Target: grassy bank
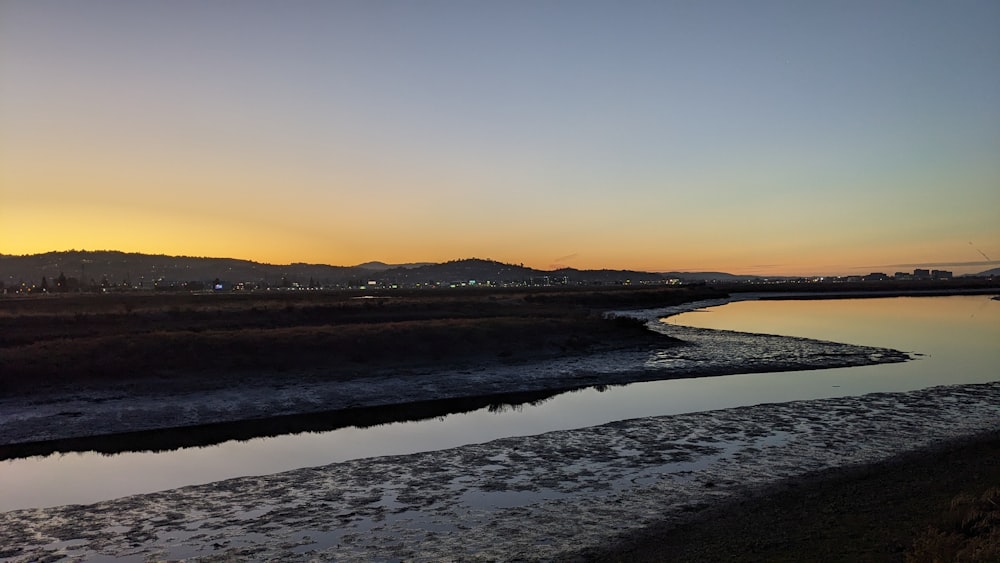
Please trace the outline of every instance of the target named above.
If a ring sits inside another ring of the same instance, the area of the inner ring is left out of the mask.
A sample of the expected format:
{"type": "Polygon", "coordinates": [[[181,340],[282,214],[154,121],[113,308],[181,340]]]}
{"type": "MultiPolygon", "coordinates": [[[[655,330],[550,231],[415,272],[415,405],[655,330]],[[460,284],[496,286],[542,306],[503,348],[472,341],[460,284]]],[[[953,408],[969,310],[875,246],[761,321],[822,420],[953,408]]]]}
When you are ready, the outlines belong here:
{"type": "Polygon", "coordinates": [[[640,323],[602,318],[605,309],[642,306],[664,306],[721,295],[713,290],[656,288],[595,291],[572,290],[529,292],[495,291],[417,292],[359,296],[342,292],[335,293],[82,295],[0,301],[0,364],[11,367],[0,374],[0,389],[9,394],[28,394],[63,388],[139,382],[200,387],[236,384],[229,375],[252,372],[278,378],[307,373],[317,377],[354,378],[401,366],[420,368],[465,362],[508,362],[663,342],[663,337],[647,332],[640,323]]]}

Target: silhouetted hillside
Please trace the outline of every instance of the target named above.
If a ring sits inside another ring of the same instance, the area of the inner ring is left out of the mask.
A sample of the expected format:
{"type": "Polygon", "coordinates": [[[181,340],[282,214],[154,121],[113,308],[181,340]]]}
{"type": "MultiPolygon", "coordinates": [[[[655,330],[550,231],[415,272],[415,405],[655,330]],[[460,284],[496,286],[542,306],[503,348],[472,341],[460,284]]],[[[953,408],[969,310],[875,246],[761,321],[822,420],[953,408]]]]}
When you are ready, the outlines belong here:
{"type": "Polygon", "coordinates": [[[737,275],[721,272],[662,272],[662,276],[669,279],[678,279],[686,281],[708,281],[737,282],[752,281],[762,279],[758,276],[750,275],[737,275]]]}
{"type": "Polygon", "coordinates": [[[388,287],[496,285],[538,286],[561,285],[604,285],[658,283],[665,279],[734,281],[752,278],[721,273],[694,274],[678,273],[665,274],[625,270],[582,270],[567,268],[551,271],[537,270],[523,265],[473,258],[439,263],[387,264],[380,262],[370,262],[351,267],[299,263],[275,265],[237,259],[155,255],[114,251],[74,251],[21,256],[0,255],[0,282],[7,288],[41,286],[44,276],[48,292],[125,288],[138,289],[210,289],[217,279],[227,289],[236,287],[250,289],[267,287],[306,288],[388,287]]]}
{"type": "Polygon", "coordinates": [[[354,268],[358,268],[371,271],[377,271],[379,272],[395,268],[403,268],[410,269],[430,265],[433,263],[417,263],[395,264],[389,264],[379,261],[371,261],[354,266],[354,268]]]}
{"type": "Polygon", "coordinates": [[[602,283],[606,284],[624,282],[637,283],[662,281],[665,278],[661,274],[629,270],[612,270],[608,269],[592,270],[580,270],[572,268],[563,268],[546,274],[556,278],[563,277],[569,280],[585,280],[591,283],[602,283]]]}
{"type": "Polygon", "coordinates": [[[382,276],[388,283],[407,284],[424,284],[433,283],[448,284],[452,283],[467,284],[474,281],[478,283],[516,283],[527,282],[536,277],[546,275],[542,272],[519,265],[507,264],[495,261],[471,258],[424,266],[412,269],[399,267],[383,271],[382,276]]]}
{"type": "Polygon", "coordinates": [[[238,259],[152,255],[111,251],[65,251],[23,256],[0,255],[0,281],[10,288],[24,282],[37,285],[45,276],[50,286],[62,275],[82,287],[99,286],[150,288],[155,285],[166,286],[191,282],[209,283],[217,279],[232,284],[248,282],[278,286],[284,283],[297,283],[306,285],[310,282],[330,284],[343,283],[353,277],[369,275],[363,270],[345,267],[307,264],[273,265],[238,259]]]}

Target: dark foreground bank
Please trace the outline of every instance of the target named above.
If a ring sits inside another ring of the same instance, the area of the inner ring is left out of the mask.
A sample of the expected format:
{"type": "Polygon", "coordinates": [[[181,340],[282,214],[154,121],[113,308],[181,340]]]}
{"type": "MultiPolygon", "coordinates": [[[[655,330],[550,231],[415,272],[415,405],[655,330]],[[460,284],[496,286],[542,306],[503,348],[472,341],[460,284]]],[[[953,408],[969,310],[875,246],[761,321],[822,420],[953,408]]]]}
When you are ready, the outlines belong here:
{"type": "Polygon", "coordinates": [[[950,561],[1000,561],[1000,455],[1000,433],[992,432],[919,451],[904,454],[880,463],[848,469],[830,470],[778,485],[762,496],[716,507],[694,521],[680,526],[655,525],[625,537],[609,548],[574,555],[567,560],[600,561],[842,561],[902,561],[915,562],[950,561]]]}

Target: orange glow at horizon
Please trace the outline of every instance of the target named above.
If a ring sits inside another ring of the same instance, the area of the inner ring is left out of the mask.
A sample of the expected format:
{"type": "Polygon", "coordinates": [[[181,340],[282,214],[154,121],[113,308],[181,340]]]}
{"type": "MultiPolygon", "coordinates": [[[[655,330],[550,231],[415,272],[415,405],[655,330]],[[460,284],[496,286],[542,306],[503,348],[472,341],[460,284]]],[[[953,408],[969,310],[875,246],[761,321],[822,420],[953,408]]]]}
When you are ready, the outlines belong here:
{"type": "Polygon", "coordinates": [[[440,7],[323,3],[286,11],[253,3],[236,13],[214,2],[180,7],[169,4],[16,2],[0,4],[0,254],[27,254],[78,249],[239,258],[271,263],[439,262],[476,257],[550,270],[560,267],[654,271],[714,271],[761,275],[848,275],[937,263],[960,274],[996,268],[1000,252],[1000,90],[994,78],[1000,39],[991,23],[1000,18],[1000,5],[907,7],[907,18],[884,6],[830,9],[822,4],[797,11],[737,4],[723,10],[655,3],[621,11],[609,5],[557,14],[526,4],[450,4],[445,15],[440,7]]]}
{"type": "MultiPolygon", "coordinates": [[[[137,213],[125,208],[71,204],[57,208],[49,204],[21,207],[17,214],[1,213],[0,254],[31,254],[68,250],[113,250],[154,254],[235,258],[273,264],[304,262],[346,266],[377,260],[389,263],[438,262],[474,257],[526,265],[543,271],[567,267],[582,269],[627,269],[643,271],[716,271],[752,275],[848,275],[882,270],[909,271],[912,264],[933,263],[933,257],[946,257],[953,253],[946,243],[931,247],[912,245],[889,251],[883,249],[824,251],[821,261],[809,262],[779,246],[773,249],[759,246],[741,253],[711,253],[711,245],[666,246],[635,243],[625,251],[618,251],[615,244],[597,243],[589,251],[569,252],[540,238],[532,243],[530,235],[520,237],[509,247],[497,245],[492,237],[467,236],[451,245],[444,239],[429,247],[421,241],[399,241],[396,233],[384,236],[359,224],[355,235],[330,236],[300,226],[276,224],[248,226],[230,217],[191,213],[180,221],[173,214],[137,213]],[[59,228],[38,229],[38,225],[59,225],[59,228]],[[30,233],[31,237],[13,236],[17,233],[30,233]]],[[[977,272],[994,266],[948,267],[959,272],[977,272]]]]}

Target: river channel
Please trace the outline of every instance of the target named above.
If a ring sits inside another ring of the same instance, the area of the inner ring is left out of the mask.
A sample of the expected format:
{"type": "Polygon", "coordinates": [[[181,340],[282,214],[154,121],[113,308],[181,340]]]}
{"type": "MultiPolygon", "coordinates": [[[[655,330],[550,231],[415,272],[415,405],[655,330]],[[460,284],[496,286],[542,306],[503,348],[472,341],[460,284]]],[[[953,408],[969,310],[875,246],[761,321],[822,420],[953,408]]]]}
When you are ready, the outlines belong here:
{"type": "Polygon", "coordinates": [[[247,475],[261,475],[361,458],[439,450],[501,438],[592,426],[618,420],[696,412],[759,404],[920,389],[940,385],[990,382],[1000,379],[1000,303],[987,296],[957,296],[818,300],[742,300],[668,317],[659,329],[670,334],[672,325],[802,337],[861,345],[891,348],[911,353],[913,361],[860,367],[679,379],[580,390],[517,405],[494,406],[422,420],[223,442],[209,447],[193,447],[161,452],[127,452],[107,456],[92,452],[56,454],[0,461],[0,481],[8,485],[0,495],[0,512],[22,508],[80,504],[247,475]]]}

